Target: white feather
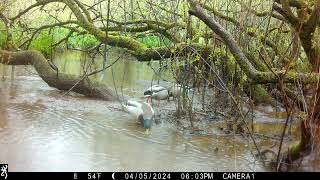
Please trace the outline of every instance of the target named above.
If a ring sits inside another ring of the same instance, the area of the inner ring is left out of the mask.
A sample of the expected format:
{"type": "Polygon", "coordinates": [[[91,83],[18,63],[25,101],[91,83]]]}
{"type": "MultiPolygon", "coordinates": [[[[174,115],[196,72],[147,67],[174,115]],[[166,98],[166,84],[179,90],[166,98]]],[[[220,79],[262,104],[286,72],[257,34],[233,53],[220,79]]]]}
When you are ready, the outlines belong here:
{"type": "Polygon", "coordinates": [[[148,118],[152,119],[153,115],[154,115],[154,111],[150,104],[140,101],[132,100],[128,100],[126,104],[127,105],[124,105],[125,110],[136,120],[138,120],[139,116],[142,115],[143,115],[144,118],[148,118]]]}

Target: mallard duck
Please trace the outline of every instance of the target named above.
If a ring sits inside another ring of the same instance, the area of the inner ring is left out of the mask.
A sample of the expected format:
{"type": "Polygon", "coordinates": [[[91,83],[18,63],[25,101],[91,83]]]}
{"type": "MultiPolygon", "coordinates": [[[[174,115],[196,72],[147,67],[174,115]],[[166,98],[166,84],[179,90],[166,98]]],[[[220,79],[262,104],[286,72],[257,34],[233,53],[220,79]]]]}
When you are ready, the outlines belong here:
{"type": "Polygon", "coordinates": [[[182,89],[180,84],[175,84],[171,86],[170,86],[168,90],[169,90],[169,96],[175,98],[179,96],[180,96],[181,92],[182,89]]]}
{"type": "Polygon", "coordinates": [[[178,97],[178,95],[179,97],[182,91],[183,91],[183,87],[184,87],[187,92],[188,93],[192,91],[193,91],[191,87],[185,86],[179,85],[181,84],[174,84],[168,88],[169,93],[169,97],[173,97],[174,99],[178,97]]]}
{"type": "Polygon", "coordinates": [[[147,97],[147,103],[150,97],[153,99],[159,100],[158,101],[158,107],[160,104],[160,100],[168,99],[169,95],[169,92],[167,88],[166,90],[166,88],[159,85],[153,85],[144,92],[144,96],[147,97]]]}
{"type": "Polygon", "coordinates": [[[139,121],[143,126],[145,129],[145,133],[148,134],[152,124],[153,114],[154,116],[154,111],[150,104],[146,103],[142,101],[132,100],[128,100],[124,106],[124,108],[134,119],[139,121]]]}

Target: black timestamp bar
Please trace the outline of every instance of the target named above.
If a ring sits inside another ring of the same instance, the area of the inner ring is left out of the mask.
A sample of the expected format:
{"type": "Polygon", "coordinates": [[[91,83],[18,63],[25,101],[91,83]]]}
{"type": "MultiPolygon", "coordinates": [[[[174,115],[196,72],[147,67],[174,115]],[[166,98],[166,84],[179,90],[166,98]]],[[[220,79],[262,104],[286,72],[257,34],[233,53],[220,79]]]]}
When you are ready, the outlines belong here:
{"type": "Polygon", "coordinates": [[[309,173],[305,172],[284,172],[280,173],[272,172],[9,172],[4,173],[4,170],[2,174],[1,172],[0,180],[23,179],[33,179],[31,180],[40,179],[51,179],[58,180],[56,179],[79,180],[123,180],[121,179],[130,180],[134,180],[139,179],[143,180],[147,179],[156,180],[221,180],[262,180],[264,179],[269,180],[274,178],[285,179],[290,179],[294,178],[301,179],[320,179],[320,172],[313,172],[309,173]]]}

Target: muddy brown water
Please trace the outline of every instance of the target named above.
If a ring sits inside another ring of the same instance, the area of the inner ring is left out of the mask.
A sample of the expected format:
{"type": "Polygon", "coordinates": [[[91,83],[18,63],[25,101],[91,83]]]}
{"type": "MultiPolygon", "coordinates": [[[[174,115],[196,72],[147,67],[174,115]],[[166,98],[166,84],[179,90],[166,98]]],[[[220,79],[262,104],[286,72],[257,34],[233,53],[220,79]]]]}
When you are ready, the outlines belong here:
{"type": "MultiPolygon", "coordinates": [[[[109,107],[119,107],[118,102],[108,102],[96,100],[72,94],[63,97],[64,93],[50,87],[37,75],[32,67],[24,66],[16,67],[14,81],[10,77],[11,66],[1,67],[1,74],[5,74],[5,80],[0,81],[0,163],[8,163],[11,171],[266,171],[262,164],[253,157],[247,142],[242,139],[216,134],[203,136],[199,135],[188,135],[178,132],[173,124],[164,122],[154,126],[150,135],[145,135],[142,128],[131,119],[128,114],[109,107]]],[[[119,87],[121,83],[124,90],[128,95],[138,96],[144,88],[148,86],[150,81],[153,77],[153,70],[145,63],[140,63],[132,61],[121,61],[114,66],[114,73],[110,70],[95,77],[111,86],[115,84],[119,87]],[[112,83],[114,78],[117,83],[112,83]]],[[[79,53],[66,53],[56,57],[56,63],[61,71],[76,74],[80,73],[79,53]]],[[[256,127],[274,132],[275,127],[281,128],[282,123],[269,125],[268,121],[265,126],[261,123],[256,127]]],[[[261,141],[260,145],[272,143],[268,141],[261,141]]]]}

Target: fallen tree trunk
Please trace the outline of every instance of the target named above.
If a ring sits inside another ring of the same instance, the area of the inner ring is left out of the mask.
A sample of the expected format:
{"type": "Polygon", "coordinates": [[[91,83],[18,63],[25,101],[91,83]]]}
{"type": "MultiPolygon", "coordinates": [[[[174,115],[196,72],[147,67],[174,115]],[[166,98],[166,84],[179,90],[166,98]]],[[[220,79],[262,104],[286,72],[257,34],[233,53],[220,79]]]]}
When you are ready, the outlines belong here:
{"type": "Polygon", "coordinates": [[[109,87],[94,80],[92,80],[87,77],[84,78],[74,75],[62,73],[58,73],[53,69],[50,66],[47,60],[40,52],[31,50],[27,51],[12,52],[10,51],[0,50],[0,63],[8,65],[33,65],[39,76],[51,87],[58,88],[56,89],[67,91],[71,89],[74,92],[85,95],[85,96],[97,98],[105,100],[115,100],[117,99],[115,94],[109,87]]]}

